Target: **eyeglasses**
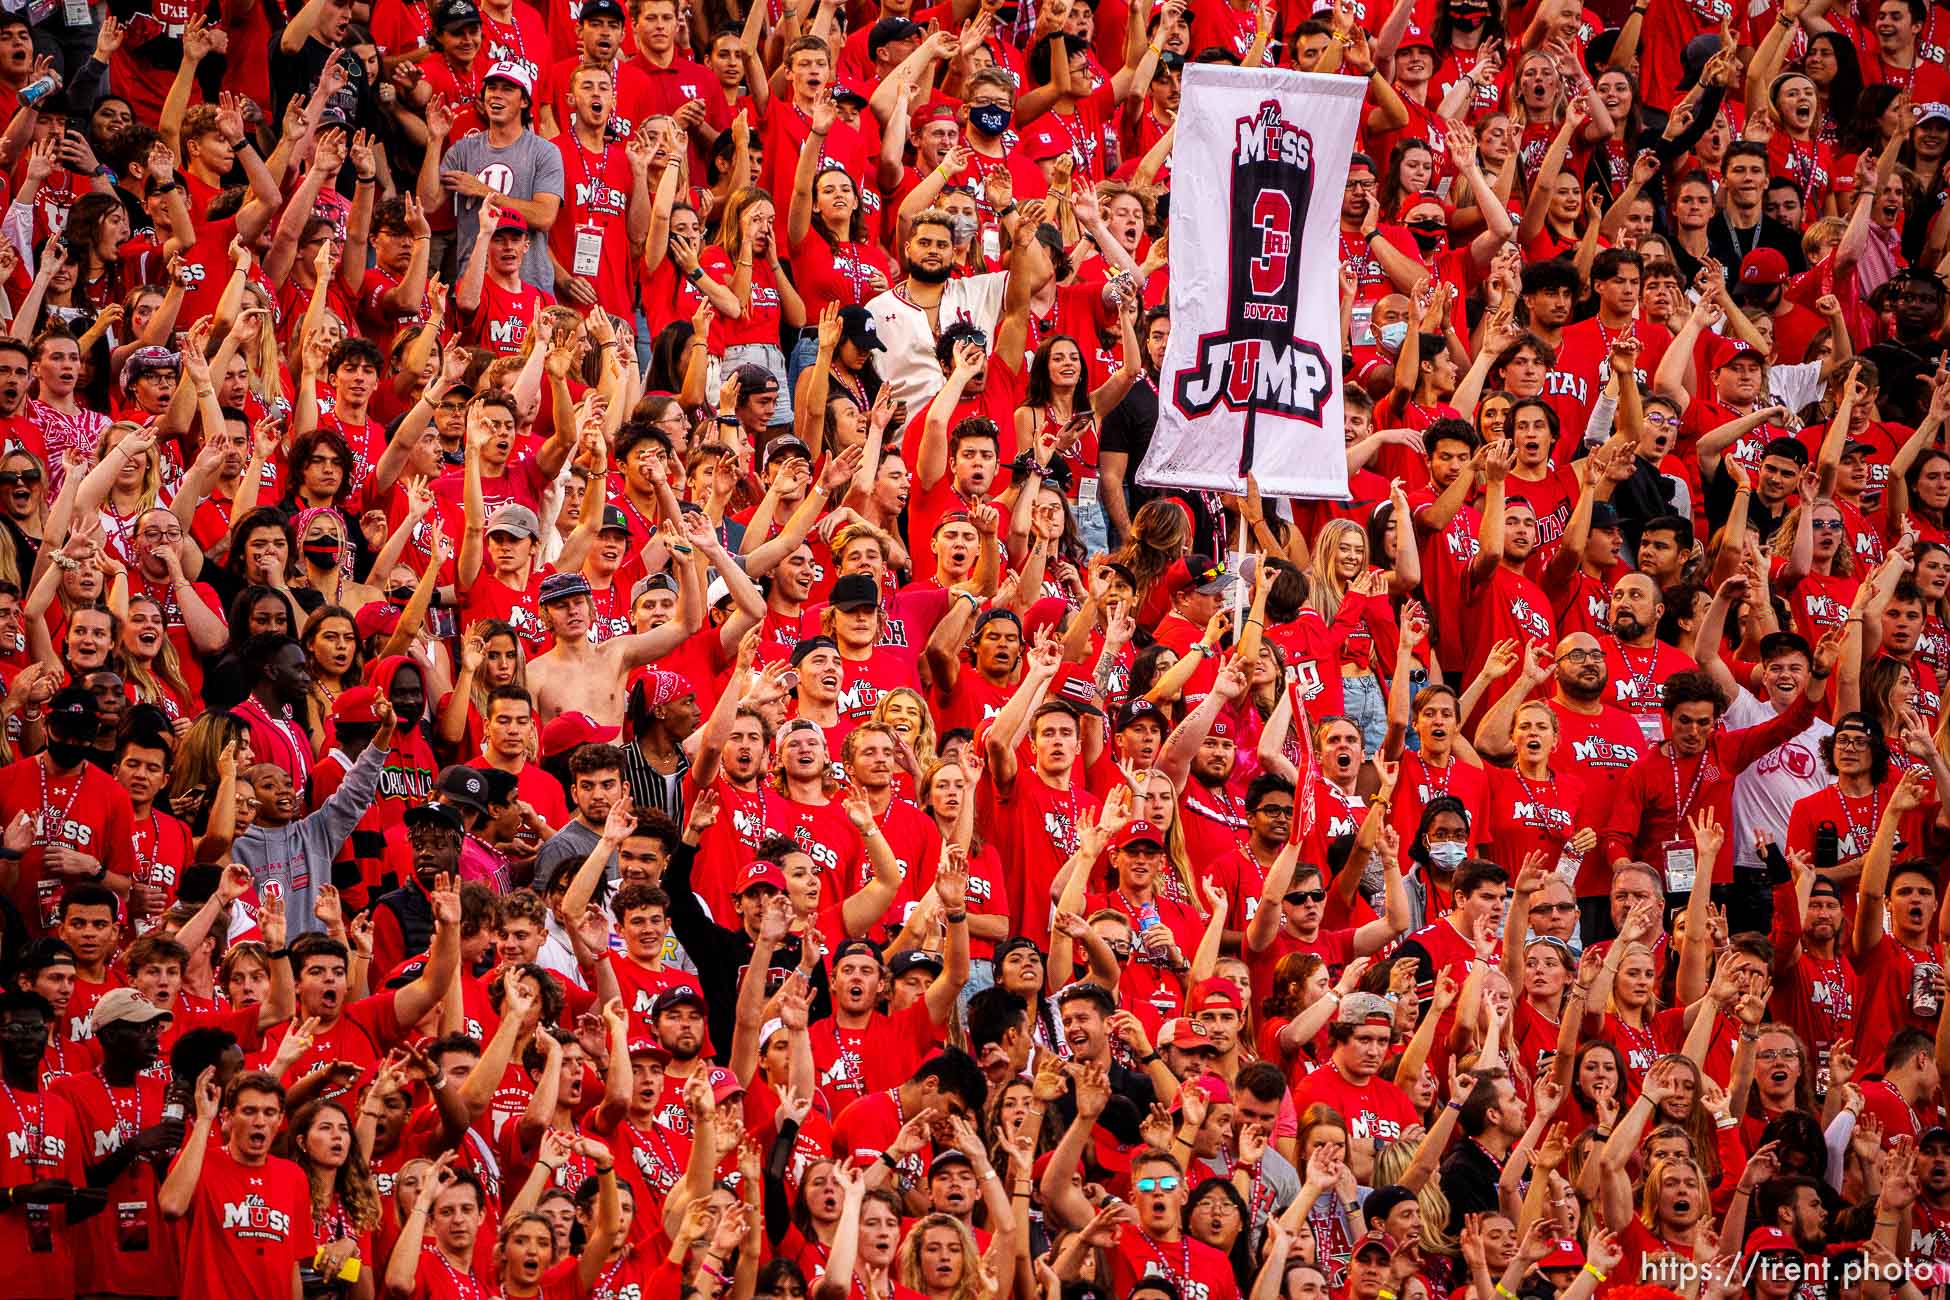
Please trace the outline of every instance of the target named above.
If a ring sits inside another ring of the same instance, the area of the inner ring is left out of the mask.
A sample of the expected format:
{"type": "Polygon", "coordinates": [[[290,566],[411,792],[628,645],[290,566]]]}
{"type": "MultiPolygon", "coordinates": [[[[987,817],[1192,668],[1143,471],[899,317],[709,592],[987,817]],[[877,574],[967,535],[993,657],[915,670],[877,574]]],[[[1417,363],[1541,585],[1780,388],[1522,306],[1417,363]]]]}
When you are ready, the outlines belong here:
{"type": "Polygon", "coordinates": [[[1678,428],[1680,421],[1678,417],[1667,414],[1652,414],[1648,413],[1643,416],[1645,423],[1664,428],[1678,428]]]}
{"type": "Polygon", "coordinates": [[[1567,651],[1558,657],[1558,662],[1572,664],[1595,663],[1603,663],[1605,656],[1601,649],[1582,649],[1567,651]]]}
{"type": "Polygon", "coordinates": [[[0,487],[13,487],[38,484],[42,479],[42,472],[37,467],[16,471],[0,471],[0,487]]]}
{"type": "Polygon", "coordinates": [[[180,528],[176,529],[162,530],[150,528],[145,528],[138,531],[137,535],[138,539],[146,542],[172,544],[179,542],[183,539],[184,534],[180,528]]]}
{"type": "Polygon", "coordinates": [[[1298,905],[1302,905],[1323,902],[1327,893],[1324,889],[1298,890],[1288,892],[1284,897],[1284,901],[1298,905]]]}
{"type": "Polygon", "coordinates": [[[1577,911],[1577,904],[1569,902],[1560,902],[1532,905],[1528,911],[1533,915],[1541,913],[1551,914],[1558,913],[1568,913],[1577,911]]]}
{"type": "Polygon", "coordinates": [[[1756,1053],[1756,1060],[1761,1062],[1776,1061],[1794,1061],[1800,1059],[1801,1054],[1798,1048],[1789,1048],[1764,1050],[1756,1053]]]}
{"type": "Polygon", "coordinates": [[[1175,1174],[1152,1178],[1142,1178],[1135,1181],[1134,1189],[1139,1192],[1168,1192],[1178,1189],[1182,1180],[1175,1174]]]}
{"type": "Polygon", "coordinates": [[[1836,732],[1833,736],[1833,744],[1836,749],[1866,749],[1870,747],[1869,737],[1863,732],[1836,732]]]}
{"type": "Polygon", "coordinates": [[[1291,817],[1294,807],[1290,804],[1273,805],[1264,804],[1248,811],[1254,815],[1263,815],[1273,819],[1291,817]]]}
{"type": "Polygon", "coordinates": [[[1128,941],[1106,941],[1106,945],[1115,956],[1122,957],[1128,957],[1134,950],[1133,944],[1128,941]]]}

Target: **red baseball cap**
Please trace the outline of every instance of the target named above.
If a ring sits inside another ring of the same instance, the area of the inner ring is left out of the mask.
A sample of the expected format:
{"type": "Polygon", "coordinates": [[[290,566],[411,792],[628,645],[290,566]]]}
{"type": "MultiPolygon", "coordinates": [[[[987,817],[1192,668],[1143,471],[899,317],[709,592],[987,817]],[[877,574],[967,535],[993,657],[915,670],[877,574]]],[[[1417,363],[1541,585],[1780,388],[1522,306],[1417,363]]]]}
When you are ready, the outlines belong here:
{"type": "Polygon", "coordinates": [[[333,701],[331,715],[334,723],[367,724],[376,724],[379,720],[376,707],[380,694],[374,686],[360,685],[345,690],[333,701]]]}
{"type": "Polygon", "coordinates": [[[1575,1239],[1563,1238],[1552,1239],[1550,1252],[1538,1262],[1538,1268],[1546,1270],[1564,1268],[1581,1269],[1586,1262],[1586,1256],[1575,1239]]]}
{"type": "Polygon", "coordinates": [[[1163,850],[1165,843],[1165,833],[1153,823],[1144,819],[1137,819],[1128,824],[1119,834],[1113,844],[1114,849],[1124,849],[1139,843],[1147,843],[1158,849],[1163,850]]]}
{"type": "Polygon", "coordinates": [[[1757,351],[1742,339],[1723,337],[1714,344],[1708,367],[1709,372],[1716,372],[1728,364],[1744,358],[1764,365],[1764,360],[1757,351]]]}
{"type": "Polygon", "coordinates": [[[1758,1227],[1751,1231],[1745,1242],[1742,1253],[1749,1257],[1772,1252],[1789,1252],[1799,1255],[1803,1253],[1791,1235],[1777,1227],[1758,1227]]]}
{"type": "Polygon", "coordinates": [[[1023,139],[1021,145],[1025,155],[1032,163],[1056,158],[1069,151],[1070,146],[1067,140],[1047,129],[1039,129],[1023,139]]]}
{"type": "Polygon", "coordinates": [[[765,885],[784,893],[786,889],[786,880],[781,869],[771,861],[755,860],[746,866],[739,875],[731,892],[734,898],[754,887],[765,885]]]}
{"type": "Polygon", "coordinates": [[[1159,1036],[1159,1045],[1172,1046],[1181,1051],[1218,1050],[1207,1027],[1188,1017],[1182,1016],[1167,1022],[1159,1036]]]}
{"type": "Polygon", "coordinates": [[[1244,1007],[1236,985],[1230,980],[1214,976],[1202,980],[1194,986],[1186,1008],[1194,1014],[1217,1007],[1226,1007],[1243,1014],[1244,1007]]]}
{"type": "Polygon", "coordinates": [[[1742,285],[1773,286],[1784,284],[1789,277],[1789,266],[1783,254],[1772,247],[1762,247],[1750,252],[1742,261],[1737,282],[1742,285]]]}
{"type": "Polygon", "coordinates": [[[567,752],[587,743],[606,743],[615,739],[619,733],[619,727],[601,727],[588,714],[581,712],[566,712],[552,719],[542,730],[540,738],[540,754],[543,759],[567,752]]]}
{"type": "Polygon", "coordinates": [[[667,1062],[672,1059],[671,1053],[659,1040],[649,1037],[631,1039],[628,1048],[628,1054],[633,1058],[640,1055],[667,1062]]]}
{"type": "Polygon", "coordinates": [[[362,641],[377,635],[390,634],[397,628],[403,611],[385,602],[370,602],[361,606],[355,615],[355,631],[362,641]]]}
{"type": "Polygon", "coordinates": [[[1428,30],[1418,23],[1411,20],[1397,44],[1397,51],[1417,47],[1434,48],[1434,42],[1428,30]]]}

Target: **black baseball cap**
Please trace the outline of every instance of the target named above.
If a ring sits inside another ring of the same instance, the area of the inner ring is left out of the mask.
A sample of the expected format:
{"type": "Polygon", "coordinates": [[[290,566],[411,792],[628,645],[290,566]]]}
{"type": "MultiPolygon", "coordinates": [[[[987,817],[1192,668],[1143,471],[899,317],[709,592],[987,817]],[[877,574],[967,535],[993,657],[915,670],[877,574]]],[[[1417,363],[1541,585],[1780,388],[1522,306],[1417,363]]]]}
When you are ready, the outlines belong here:
{"type": "Polygon", "coordinates": [[[862,305],[846,305],[839,310],[838,317],[842,333],[842,340],[863,351],[885,350],[885,345],[878,335],[877,324],[871,313],[862,305]]]}
{"type": "Polygon", "coordinates": [[[441,802],[485,814],[488,802],[486,780],[480,770],[459,764],[447,768],[440,774],[437,787],[441,802]]]}
{"type": "Polygon", "coordinates": [[[480,10],[472,0],[443,0],[431,8],[429,15],[430,24],[436,32],[448,32],[469,26],[480,26],[482,21],[480,10]]]}
{"type": "Polygon", "coordinates": [[[627,26],[628,22],[627,13],[619,0],[584,0],[577,19],[581,23],[592,19],[607,17],[627,26]]]}
{"type": "Polygon", "coordinates": [[[1126,699],[1119,707],[1114,718],[1113,734],[1117,734],[1140,721],[1148,719],[1158,724],[1161,729],[1168,730],[1162,711],[1149,699],[1134,696],[1126,699]]]}
{"type": "Polygon", "coordinates": [[[800,640],[793,647],[790,654],[790,662],[795,669],[809,654],[821,649],[838,650],[837,643],[833,638],[822,635],[818,635],[800,640]]]}
{"type": "Polygon", "coordinates": [[[917,38],[923,34],[923,29],[911,20],[900,17],[883,17],[876,22],[870,30],[867,39],[867,53],[870,60],[876,57],[885,46],[899,41],[917,38]]]}
{"type": "Polygon", "coordinates": [[[833,609],[845,611],[869,608],[878,608],[880,604],[880,592],[878,583],[868,574],[848,574],[839,577],[832,588],[829,603],[833,609]]]}
{"type": "Polygon", "coordinates": [[[99,726],[100,710],[94,696],[88,689],[78,686],[70,686],[53,695],[46,709],[45,724],[48,730],[65,738],[93,740],[99,726]]]}

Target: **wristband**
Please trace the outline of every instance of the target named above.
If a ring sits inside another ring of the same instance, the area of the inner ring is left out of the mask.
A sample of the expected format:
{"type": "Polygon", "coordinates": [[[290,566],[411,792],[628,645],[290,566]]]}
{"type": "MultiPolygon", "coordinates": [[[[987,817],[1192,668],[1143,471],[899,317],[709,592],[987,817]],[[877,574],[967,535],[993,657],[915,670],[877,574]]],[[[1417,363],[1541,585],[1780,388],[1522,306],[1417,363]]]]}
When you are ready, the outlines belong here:
{"type": "Polygon", "coordinates": [[[1582,1271],[1590,1274],[1601,1283],[1606,1281],[1608,1275],[1591,1263],[1587,1262],[1583,1267],[1582,1271]]]}
{"type": "Polygon", "coordinates": [[[1157,1062],[1161,1059],[1161,1054],[1156,1050],[1154,1050],[1143,1056],[1137,1058],[1138,1062],[1143,1065],[1148,1065],[1157,1062]]]}
{"type": "Polygon", "coordinates": [[[1379,1300],[1397,1300],[1396,1293],[1386,1288],[1380,1288],[1377,1293],[1379,1300]]]}
{"type": "Polygon", "coordinates": [[[884,1150],[878,1154],[877,1159],[891,1170],[896,1170],[899,1163],[884,1150]]]}
{"type": "Polygon", "coordinates": [[[1493,1288],[1496,1295],[1503,1298],[1503,1300],[1516,1300],[1516,1296],[1502,1283],[1498,1281],[1493,1288]]]}
{"type": "Polygon", "coordinates": [[[1716,1129],[1724,1130],[1736,1127],[1740,1122],[1738,1118],[1730,1115],[1719,1117],[1716,1121],[1716,1129]]]}
{"type": "Polygon", "coordinates": [[[964,923],[967,919],[967,912],[964,910],[959,912],[947,913],[944,914],[944,921],[948,924],[955,924],[964,923]]]}
{"type": "Polygon", "coordinates": [[[1019,205],[1013,200],[997,211],[997,220],[1005,218],[1016,210],[1019,205]]]}
{"type": "Polygon", "coordinates": [[[991,1180],[1000,1181],[1000,1176],[994,1168],[990,1166],[982,1175],[982,1181],[991,1180]]]}
{"type": "Polygon", "coordinates": [[[695,266],[689,271],[685,273],[685,277],[686,281],[694,285],[700,282],[703,278],[705,274],[701,266],[695,266]]]}

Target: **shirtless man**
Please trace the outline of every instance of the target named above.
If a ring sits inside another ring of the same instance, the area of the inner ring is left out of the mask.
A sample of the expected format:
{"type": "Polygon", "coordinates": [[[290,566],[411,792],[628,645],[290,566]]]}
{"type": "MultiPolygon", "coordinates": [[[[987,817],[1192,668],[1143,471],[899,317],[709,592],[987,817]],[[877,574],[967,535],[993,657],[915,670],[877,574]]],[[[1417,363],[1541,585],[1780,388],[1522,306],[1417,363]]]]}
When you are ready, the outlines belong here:
{"type": "Polygon", "coordinates": [[[527,685],[534,697],[538,723],[544,725],[563,712],[583,712],[601,726],[618,727],[623,719],[626,686],[631,671],[672,652],[702,626],[703,616],[686,587],[681,587],[677,617],[652,631],[618,636],[593,646],[586,640],[594,609],[590,584],[580,572],[557,572],[542,580],[537,603],[542,619],[555,640],[553,648],[527,664],[527,685]]]}

